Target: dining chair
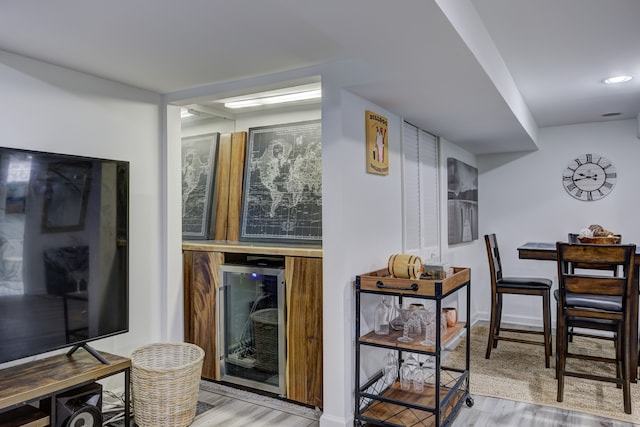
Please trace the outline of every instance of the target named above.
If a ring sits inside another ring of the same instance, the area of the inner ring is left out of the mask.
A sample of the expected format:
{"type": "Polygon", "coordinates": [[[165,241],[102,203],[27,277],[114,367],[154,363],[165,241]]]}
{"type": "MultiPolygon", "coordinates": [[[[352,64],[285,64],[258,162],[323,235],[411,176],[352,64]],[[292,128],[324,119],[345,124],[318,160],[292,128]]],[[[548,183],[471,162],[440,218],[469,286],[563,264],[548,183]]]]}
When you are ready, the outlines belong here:
{"type": "MultiPolygon", "coordinates": [[[[597,263],[598,264],[590,263],[576,263],[571,265],[570,263],[571,273],[574,273],[575,269],[586,270],[597,270],[611,272],[613,276],[617,276],[618,272],[618,265],[609,265],[597,263]]],[[[569,342],[573,341],[575,335],[581,336],[615,341],[615,331],[613,336],[603,336],[598,334],[594,334],[574,332],[574,328],[569,328],[568,337],[569,342]]],[[[568,242],[572,244],[583,244],[579,239],[579,234],[572,233],[568,233],[568,242]]],[[[558,289],[554,293],[555,300],[558,301],[558,289]]],[[[621,242],[621,235],[615,235],[619,238],[619,242],[621,242]]]]}
{"type": "MultiPolygon", "coordinates": [[[[618,269],[616,265],[612,265],[587,263],[577,263],[579,264],[571,265],[571,268],[578,269],[590,269],[611,271],[615,277],[618,269]]],[[[579,234],[572,233],[568,233],[568,242],[572,244],[581,244],[579,238],[579,234]]],[[[619,242],[623,241],[621,235],[615,235],[619,238],[619,242]]]]}
{"type": "Polygon", "coordinates": [[[564,242],[557,242],[557,262],[559,287],[558,300],[556,342],[556,358],[557,402],[563,402],[564,380],[567,376],[614,383],[623,389],[624,411],[630,415],[631,409],[630,383],[634,374],[632,366],[631,344],[629,340],[632,322],[638,322],[638,314],[630,298],[638,298],[637,284],[633,280],[635,245],[572,244],[564,242]],[[569,329],[574,327],[598,331],[609,331],[615,338],[615,358],[604,355],[585,354],[573,345],[570,352],[568,336],[569,329]],[[566,358],[574,358],[602,363],[610,362],[616,364],[616,377],[595,371],[583,372],[567,369],[566,358]],[[588,274],[575,272],[574,266],[582,263],[618,267],[618,276],[612,276],[607,273],[595,274],[592,270],[588,274]]]}
{"type": "Polygon", "coordinates": [[[485,357],[489,360],[492,348],[496,348],[499,340],[526,344],[543,345],[545,349],[545,366],[550,368],[550,358],[552,354],[551,335],[550,292],[552,281],[546,278],[528,277],[508,277],[503,274],[497,239],[495,234],[484,235],[488,257],[491,280],[491,310],[488,343],[485,357]],[[503,303],[504,294],[542,296],[543,331],[520,328],[507,328],[501,326],[503,303]],[[511,333],[535,335],[542,335],[544,340],[525,339],[517,336],[512,336],[511,333]],[[503,336],[502,332],[510,333],[510,336],[503,336]]]}

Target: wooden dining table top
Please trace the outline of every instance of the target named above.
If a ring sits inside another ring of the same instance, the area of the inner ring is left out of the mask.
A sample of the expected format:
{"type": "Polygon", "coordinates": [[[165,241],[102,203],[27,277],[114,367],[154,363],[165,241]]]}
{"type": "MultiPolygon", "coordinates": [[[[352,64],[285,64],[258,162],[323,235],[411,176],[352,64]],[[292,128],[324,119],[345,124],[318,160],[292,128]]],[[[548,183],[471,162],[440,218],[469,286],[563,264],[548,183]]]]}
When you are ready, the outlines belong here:
{"type": "MultiPolygon", "coordinates": [[[[557,257],[556,242],[527,242],[517,248],[520,260],[521,259],[550,260],[556,261],[557,257]]],[[[636,249],[635,265],[640,265],[640,246],[637,246],[636,249]]]]}

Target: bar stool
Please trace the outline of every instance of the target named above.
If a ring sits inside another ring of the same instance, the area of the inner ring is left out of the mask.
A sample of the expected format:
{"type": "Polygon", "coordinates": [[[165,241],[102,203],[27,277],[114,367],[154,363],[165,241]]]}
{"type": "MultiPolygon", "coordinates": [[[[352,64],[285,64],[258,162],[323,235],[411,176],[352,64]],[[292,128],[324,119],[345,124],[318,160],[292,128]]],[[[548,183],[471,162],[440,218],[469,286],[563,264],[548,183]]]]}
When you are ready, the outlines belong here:
{"type": "Polygon", "coordinates": [[[503,275],[496,234],[487,234],[485,238],[491,277],[491,315],[488,342],[485,358],[490,358],[492,348],[497,348],[498,340],[537,345],[543,345],[545,349],[545,367],[550,368],[550,358],[552,354],[551,337],[550,292],[552,284],[551,279],[531,277],[504,277],[503,275]],[[543,331],[530,330],[519,328],[501,328],[501,320],[504,294],[541,296],[543,305],[543,331]],[[500,335],[504,332],[544,336],[542,341],[500,335]]]}

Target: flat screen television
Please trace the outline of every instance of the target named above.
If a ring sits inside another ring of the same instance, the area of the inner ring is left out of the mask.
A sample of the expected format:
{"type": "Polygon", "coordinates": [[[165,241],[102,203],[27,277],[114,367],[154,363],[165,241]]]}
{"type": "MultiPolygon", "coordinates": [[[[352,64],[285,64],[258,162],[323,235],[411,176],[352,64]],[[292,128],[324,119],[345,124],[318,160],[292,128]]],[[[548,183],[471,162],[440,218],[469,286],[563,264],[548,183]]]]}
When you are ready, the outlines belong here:
{"type": "Polygon", "coordinates": [[[87,343],[94,340],[128,331],[128,240],[129,162],[0,147],[0,363],[11,361],[67,347],[74,351],[82,347],[106,363],[87,343]]]}

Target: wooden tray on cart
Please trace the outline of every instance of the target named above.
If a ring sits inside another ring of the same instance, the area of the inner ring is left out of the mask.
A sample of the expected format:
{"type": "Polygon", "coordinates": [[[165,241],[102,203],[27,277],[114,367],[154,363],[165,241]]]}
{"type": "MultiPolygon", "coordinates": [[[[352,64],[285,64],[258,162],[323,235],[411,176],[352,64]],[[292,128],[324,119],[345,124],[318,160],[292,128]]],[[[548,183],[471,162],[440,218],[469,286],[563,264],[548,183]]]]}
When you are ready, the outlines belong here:
{"type": "Polygon", "coordinates": [[[423,279],[412,279],[396,278],[391,276],[387,268],[359,275],[360,289],[364,291],[369,291],[392,292],[400,295],[407,296],[419,295],[422,296],[440,296],[456,290],[466,283],[470,281],[470,269],[454,267],[454,274],[444,279],[435,280],[423,279]]]}

